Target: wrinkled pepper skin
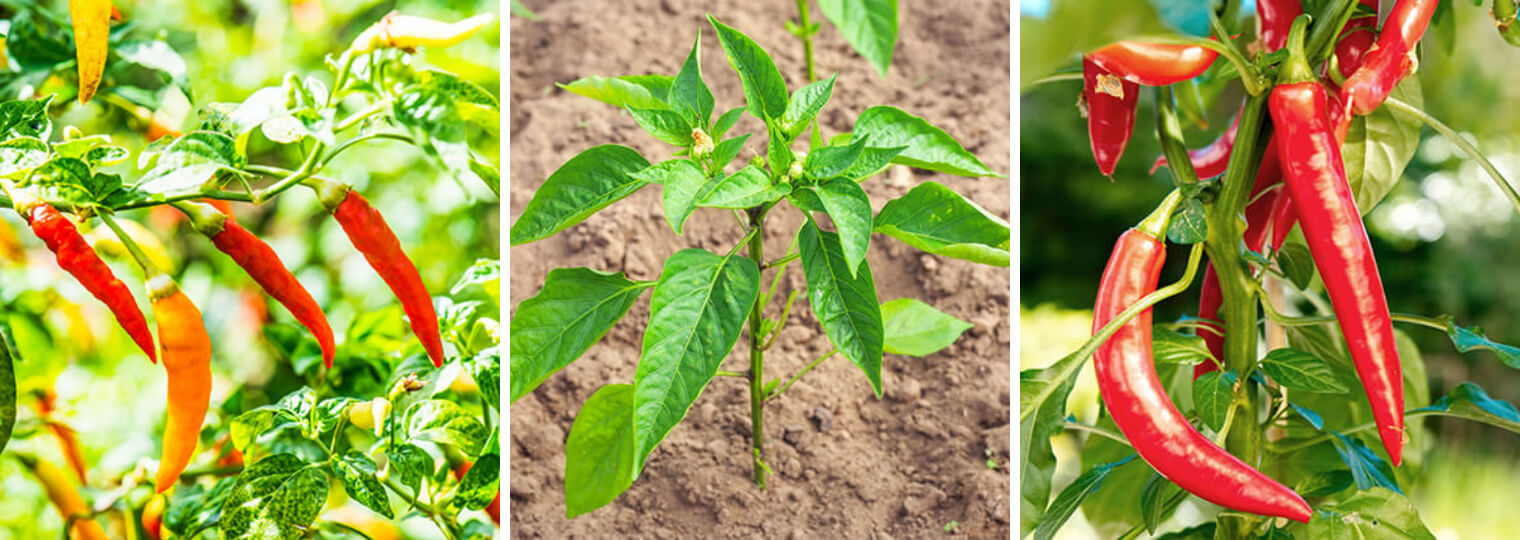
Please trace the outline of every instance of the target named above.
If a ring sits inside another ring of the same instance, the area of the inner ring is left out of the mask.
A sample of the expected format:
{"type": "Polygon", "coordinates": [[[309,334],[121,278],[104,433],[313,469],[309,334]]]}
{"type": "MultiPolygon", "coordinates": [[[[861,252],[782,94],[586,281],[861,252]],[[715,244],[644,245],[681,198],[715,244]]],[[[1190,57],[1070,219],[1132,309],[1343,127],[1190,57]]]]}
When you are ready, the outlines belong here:
{"type": "Polygon", "coordinates": [[[1104,70],[1116,74],[1128,81],[1147,86],[1161,86],[1181,82],[1198,76],[1208,69],[1218,56],[1217,52],[1202,46],[1165,44],[1130,41],[1120,41],[1098,48],[1086,56],[1104,70]]]}
{"type": "Polygon", "coordinates": [[[162,275],[153,277],[150,286],[154,291],[152,305],[163,347],[163,365],[167,373],[166,419],[162,443],[162,454],[155,478],[156,493],[162,493],[174,485],[194,456],[202,426],[209,406],[212,383],[210,364],[212,347],[199,310],[167,277],[162,275]]]}
{"type": "MultiPolygon", "coordinates": [[[[1097,378],[1102,398],[1116,425],[1140,456],[1164,477],[1197,496],[1230,509],[1306,522],[1312,517],[1310,507],[1299,495],[1217,446],[1192,427],[1167,396],[1155,370],[1152,355],[1152,311],[1146,310],[1119,329],[1094,355],[1097,378]]],[[[1133,228],[1121,236],[1105,269],[1094,310],[1094,333],[1130,305],[1155,290],[1165,255],[1165,246],[1159,239],[1133,228]]]]}
{"type": "Polygon", "coordinates": [[[1104,175],[1111,176],[1132,134],[1138,102],[1139,85],[1122,79],[1097,66],[1090,58],[1083,57],[1084,84],[1083,97],[1086,108],[1090,143],[1095,161],[1104,175]]]}
{"type": "Polygon", "coordinates": [[[1345,174],[1334,122],[1330,119],[1329,102],[1322,86],[1313,81],[1276,86],[1269,97],[1269,110],[1280,141],[1280,157],[1287,185],[1309,248],[1324,283],[1359,377],[1365,388],[1382,442],[1394,467],[1401,463],[1404,428],[1402,371],[1385,296],[1370,243],[1345,174]]]}
{"type": "Polygon", "coordinates": [[[1365,56],[1363,65],[1348,78],[1341,92],[1348,106],[1357,114],[1364,115],[1376,110],[1387,98],[1390,92],[1414,66],[1413,51],[1427,29],[1430,18],[1438,4],[1438,0],[1399,0],[1391,10],[1374,48],[1365,56]]]}
{"type": "Polygon", "coordinates": [[[325,366],[331,368],[335,353],[334,335],[326,316],[311,294],[283,264],[274,250],[256,236],[239,225],[231,215],[226,215],[222,231],[210,236],[215,247],[231,258],[272,297],[289,310],[293,316],[311,332],[320,345],[325,366]]]}
{"type": "Polygon", "coordinates": [[[57,210],[47,203],[40,203],[31,207],[27,214],[32,230],[55,255],[59,266],[73,276],[85,288],[111,310],[120,325],[153,362],[157,361],[153,339],[145,318],[128,288],[99,257],[73,224],[57,210]]]}
{"type": "Polygon", "coordinates": [[[445,359],[437,315],[432,300],[415,266],[402,249],[396,236],[380,214],[357,192],[349,190],[343,200],[333,210],[333,215],[354,245],[397,297],[409,319],[411,327],[435,366],[441,367],[445,359]]]}

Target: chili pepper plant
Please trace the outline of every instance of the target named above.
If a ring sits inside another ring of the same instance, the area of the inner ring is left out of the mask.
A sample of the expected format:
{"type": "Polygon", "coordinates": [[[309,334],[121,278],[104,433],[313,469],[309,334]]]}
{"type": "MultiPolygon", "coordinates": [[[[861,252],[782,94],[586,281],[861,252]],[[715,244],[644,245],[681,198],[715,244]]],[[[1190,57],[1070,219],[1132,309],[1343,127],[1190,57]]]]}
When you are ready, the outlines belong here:
{"type": "Polygon", "coordinates": [[[581,516],[613,501],[646,472],[645,464],[710,384],[744,384],[749,392],[749,446],[728,450],[746,455],[753,483],[762,490],[768,483],[766,407],[811,370],[834,356],[844,357],[862,372],[860,391],[882,396],[884,353],[923,356],[946,348],[971,326],[912,298],[880,301],[867,255],[875,232],[931,254],[996,266],[1010,266],[1008,223],[944,185],[926,181],[876,210],[861,184],[896,164],[971,178],[1002,178],[929,120],[886,104],[863,110],[846,133],[824,133],[817,119],[834,93],[838,76],[818,78],[808,61],[808,84],[789,86],[769,53],[744,33],[708,15],[708,23],[742,86],[744,104],[725,110],[718,105],[700,69],[700,34],[675,75],[590,76],[562,85],[566,90],[619,107],[650,135],[672,146],[672,158],[659,160],[620,145],[596,145],[582,151],[545,178],[510,229],[513,246],[545,239],[642,189],[660,189],[664,218],[678,236],[696,211],[732,214],[736,242],[726,249],[683,248],[667,257],[657,280],[636,282],[614,268],[560,268],[549,271],[538,294],[520,302],[511,321],[510,400],[515,403],[587,352],[647,293],[651,308],[633,381],[605,383],[581,404],[565,444],[565,500],[567,517],[581,516]],[[801,289],[780,295],[782,278],[798,266],[806,281],[806,299],[830,345],[828,352],[791,375],[766,372],[767,351],[789,323],[801,289]],[[765,233],[784,204],[807,216],[786,245],[766,247],[765,233]],[[745,113],[760,121],[765,133],[732,133],[745,113]]]}
{"type": "Polygon", "coordinates": [[[1135,37],[1082,52],[1079,66],[1043,80],[1050,84],[1082,81],[1081,98],[1097,173],[1113,176],[1136,126],[1152,127],[1163,151],[1150,171],[1166,166],[1174,189],[1150,214],[1119,236],[1098,285],[1091,339],[1049,367],[1021,372],[1022,531],[1050,539],[1080,507],[1102,534],[1229,538],[1431,537],[1406,492],[1430,443],[1419,418],[1434,415],[1456,416],[1519,432],[1514,406],[1488,397],[1480,385],[1465,382],[1430,400],[1422,361],[1402,328],[1445,332],[1459,351],[1487,348],[1512,363],[1515,349],[1488,339],[1479,329],[1462,327],[1452,317],[1391,313],[1400,291],[1385,290],[1362,216],[1387,194],[1410,159],[1422,125],[1430,125],[1482,166],[1520,212],[1520,196],[1476,148],[1422,110],[1417,70],[1421,40],[1439,8],[1435,0],[1382,2],[1389,10],[1378,25],[1379,2],[1347,0],[1257,2],[1254,15],[1238,18],[1239,2],[1227,1],[1208,11],[1210,37],[1135,37]],[[1237,114],[1218,139],[1190,150],[1178,104],[1186,86],[1188,96],[1211,95],[1237,114]],[[1056,457],[1049,438],[1064,431],[1085,434],[1081,475],[1052,495],[1056,457]],[[1068,417],[1067,397],[1091,358],[1103,407],[1095,425],[1068,417]],[[1194,287],[1201,298],[1194,315],[1175,321],[1153,321],[1151,307],[1194,287]],[[1182,278],[1158,289],[1168,243],[1191,247],[1182,278]],[[1177,507],[1191,499],[1206,509],[1202,517],[1177,523],[1177,507]],[[1136,122],[1136,107],[1147,93],[1154,102],[1154,122],[1136,122]]]}
{"type": "MultiPolygon", "coordinates": [[[[447,270],[455,285],[443,295],[436,266],[429,263],[432,289],[386,217],[350,182],[372,171],[351,169],[349,154],[388,152],[405,145],[482,208],[493,208],[500,184],[495,168],[477,153],[482,144],[494,147],[499,111],[494,94],[455,73],[425,67],[417,52],[456,45],[497,20],[490,12],[450,23],[396,12],[356,22],[352,43],[327,58],[328,72],[292,73],[237,102],[204,102],[189,130],[146,129],[152,141],[137,151],[71,125],[55,131],[60,115],[116,114],[147,107],[161,90],[190,95],[184,58],[162,37],[142,37],[107,1],[75,0],[67,25],[43,6],[7,6],[7,54],[17,67],[6,75],[0,118],[0,205],[16,212],[51,257],[26,260],[20,247],[7,260],[38,269],[57,266],[110,312],[132,344],[118,370],[163,372],[165,418],[142,459],[89,462],[79,434],[67,425],[44,364],[99,359],[86,343],[95,339],[88,326],[48,331],[49,313],[78,311],[55,291],[45,302],[8,289],[0,308],[0,451],[7,451],[0,470],[31,472],[72,538],[105,538],[107,529],[135,538],[296,538],[362,529],[377,535],[375,522],[416,515],[450,538],[491,538],[499,521],[499,335],[496,319],[500,271],[491,237],[480,258],[447,270]],[[385,284],[392,307],[351,315],[348,327],[334,328],[327,315],[337,291],[314,295],[262,235],[273,205],[303,199],[312,224],[327,222],[345,240],[312,249],[314,261],[350,256],[385,284]],[[179,268],[175,254],[146,223],[165,222],[187,251],[246,276],[260,309],[266,294],[300,325],[272,324],[262,330],[280,363],[266,381],[232,381],[212,370],[215,363],[252,369],[251,355],[213,339],[212,328],[228,324],[226,298],[206,297],[207,266],[179,268]],[[317,519],[338,489],[366,516],[317,519]],[[17,418],[18,383],[35,403],[36,416],[17,418]],[[50,462],[57,451],[67,468],[50,462]]],[[[390,186],[370,185],[372,196],[390,186]]]]}

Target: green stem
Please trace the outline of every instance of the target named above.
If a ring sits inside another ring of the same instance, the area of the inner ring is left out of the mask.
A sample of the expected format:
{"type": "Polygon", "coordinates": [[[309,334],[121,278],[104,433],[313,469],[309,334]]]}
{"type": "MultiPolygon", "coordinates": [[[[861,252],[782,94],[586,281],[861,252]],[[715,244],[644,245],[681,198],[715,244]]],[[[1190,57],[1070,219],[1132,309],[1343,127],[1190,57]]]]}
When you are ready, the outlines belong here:
{"type": "Polygon", "coordinates": [[[733,377],[748,377],[747,373],[720,370],[715,373],[716,376],[733,377]]]}
{"type": "Polygon", "coordinates": [[[1334,46],[1344,27],[1354,13],[1359,2],[1355,0],[1331,0],[1324,3],[1320,11],[1313,15],[1314,27],[1309,32],[1306,45],[1306,53],[1311,64],[1317,65],[1330,57],[1334,46]]]}
{"type": "Polygon", "coordinates": [[[392,132],[377,132],[348,139],[321,158],[314,170],[319,170],[332,161],[335,157],[351,147],[361,143],[376,139],[387,139],[410,143],[414,142],[412,138],[404,134],[392,132]]]}
{"type": "MultiPolygon", "coordinates": [[[[1223,299],[1220,317],[1225,325],[1224,366],[1238,374],[1240,399],[1237,414],[1252,421],[1235,422],[1225,434],[1225,449],[1249,464],[1258,463],[1261,450],[1261,431],[1254,421],[1259,403],[1255,384],[1248,376],[1255,365],[1257,344],[1255,287],[1242,253],[1242,213],[1250,197],[1256,171],[1260,163],[1265,145],[1259,144],[1263,135],[1267,95],[1249,96],[1240,114],[1236,142],[1223,178],[1221,190],[1207,216],[1208,237],[1205,244],[1220,285],[1223,299]]],[[[1230,529],[1251,524],[1235,520],[1220,520],[1220,526],[1226,529],[1224,538],[1244,537],[1246,531],[1230,529]]]]}
{"type": "Polygon", "coordinates": [[[793,376],[785,383],[772,392],[765,399],[770,400],[777,398],[783,392],[797,382],[804,375],[819,365],[839,352],[836,347],[813,361],[793,376]]]}
{"type": "Polygon", "coordinates": [[[1192,164],[1184,138],[1182,128],[1177,113],[1174,86],[1169,85],[1158,88],[1155,97],[1157,133],[1175,186],[1193,185],[1201,182],[1192,164]]]}
{"type": "Polygon", "coordinates": [[[333,128],[333,132],[341,132],[366,119],[384,110],[388,103],[377,103],[336,123],[333,128]]]}
{"type": "Polygon", "coordinates": [[[1084,81],[1084,74],[1080,71],[1074,72],[1058,72],[1035,80],[1029,84],[1026,88],[1051,83],[1069,81],[1084,81]]]}
{"type": "Polygon", "coordinates": [[[1129,442],[1119,433],[1103,428],[1096,426],[1068,420],[1063,425],[1064,429],[1075,431],[1082,431],[1105,437],[1126,446],[1131,446],[1129,442]]]}
{"type": "MultiPolygon", "coordinates": [[[[764,361],[763,338],[761,330],[763,317],[762,299],[757,297],[752,307],[749,318],[750,358],[750,394],[752,425],[751,438],[752,476],[755,483],[762,490],[766,488],[766,472],[768,468],[764,462],[764,441],[763,418],[765,398],[763,394],[764,361]]],[[[766,212],[763,207],[749,210],[750,232],[748,240],[749,256],[757,267],[763,262],[763,231],[766,212]]]]}
{"type": "Polygon", "coordinates": [[[765,269],[769,269],[786,264],[799,258],[800,258],[800,252],[794,252],[778,259],[765,263],[762,268],[765,269]]]}
{"type": "MultiPolygon", "coordinates": [[[[1058,369],[1054,376],[1040,378],[1052,383],[1040,385],[1039,390],[1026,400],[1021,394],[1021,403],[1040,403],[1049,398],[1061,384],[1075,375],[1099,346],[1104,343],[1124,325],[1144,311],[1159,303],[1188,289],[1195,278],[1205,247],[1200,243],[1192,246],[1184,275],[1178,280],[1143,297],[1122,311],[1115,317],[1102,327],[1077,350],[1058,361],[1050,369],[1058,369]]],[[[1020,407],[1020,423],[1024,421],[1039,407],[1020,407]]]]}
{"type": "Polygon", "coordinates": [[[252,203],[260,204],[272,197],[299,184],[312,176],[321,169],[321,165],[326,161],[322,159],[326,149],[326,143],[318,142],[313,147],[311,151],[299,168],[288,176],[261,190],[256,192],[252,196],[252,203]]]}
{"type": "Polygon", "coordinates": [[[799,20],[799,37],[803,43],[807,79],[809,83],[817,81],[814,58],[811,26],[808,0],[796,0],[799,20]]]}
{"type": "Polygon", "coordinates": [[[130,255],[144,271],[145,275],[152,276],[159,274],[163,270],[157,268],[142,250],[140,246],[122,229],[109,212],[101,212],[97,215],[115,234],[126,248],[130,255]]]}
{"type": "Polygon", "coordinates": [[[1440,133],[1476,161],[1487,172],[1489,176],[1510,201],[1517,211],[1520,212],[1520,194],[1485,156],[1470,142],[1450,127],[1422,110],[1395,98],[1389,96],[1384,103],[1399,112],[1416,117],[1440,133]]]}

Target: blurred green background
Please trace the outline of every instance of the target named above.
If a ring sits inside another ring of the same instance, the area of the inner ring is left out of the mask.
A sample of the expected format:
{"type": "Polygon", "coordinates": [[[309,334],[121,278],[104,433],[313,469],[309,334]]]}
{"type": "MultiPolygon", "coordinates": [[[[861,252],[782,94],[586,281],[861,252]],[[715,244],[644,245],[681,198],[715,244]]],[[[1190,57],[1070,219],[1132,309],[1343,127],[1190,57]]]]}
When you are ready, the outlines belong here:
{"type": "MultiPolygon", "coordinates": [[[[51,386],[58,395],[59,417],[79,433],[93,488],[85,492],[99,501],[113,498],[110,485],[144,459],[156,459],[164,409],[164,373],[130,342],[104,307],[58,269],[51,255],[13,211],[0,213],[0,291],[21,357],[17,370],[21,424],[6,453],[25,451],[64,467],[55,438],[36,427],[32,391],[51,386]]],[[[163,103],[155,117],[182,131],[198,125],[196,110],[210,102],[240,102],[262,86],[277,86],[288,71],[333,82],[324,57],[340,53],[359,32],[392,10],[451,21],[486,12],[502,14],[502,6],[491,0],[211,0],[117,0],[135,36],[162,35],[186,61],[193,101],[170,86],[157,98],[163,103]]],[[[434,296],[443,296],[476,259],[499,259],[500,219],[497,196],[478,182],[460,183],[408,144],[381,140],[369,142],[339,155],[322,175],[354,185],[387,218],[434,296]]],[[[273,322],[269,336],[306,336],[284,308],[266,297],[244,273],[172,211],[158,209],[122,213],[161,241],[175,264],[174,276],[202,311],[215,345],[213,411],[240,385],[242,405],[253,408],[307,384],[260,325],[273,322]]],[[[238,221],[269,243],[324,308],[337,335],[341,358],[346,329],[357,320],[388,319],[382,330],[410,339],[394,297],[309,190],[299,187],[262,206],[233,204],[238,221]]],[[[43,495],[36,481],[13,459],[0,459],[0,539],[61,538],[62,520],[43,495]]],[[[422,51],[415,64],[449,71],[500,96],[500,32],[495,24],[454,47],[422,51]]],[[[97,99],[86,105],[71,104],[55,119],[55,135],[66,125],[78,126],[85,134],[105,134],[132,151],[132,158],[114,168],[128,184],[134,181],[137,152],[146,144],[142,123],[97,99]]],[[[344,499],[340,488],[324,519],[349,521],[377,538],[441,538],[435,525],[414,520],[400,522],[400,528],[371,523],[377,516],[333,503],[344,499]]],[[[249,162],[294,168],[298,154],[256,135],[249,147],[249,162]]],[[[125,258],[106,258],[148,311],[140,271],[125,258]]],[[[500,164],[498,139],[477,133],[469,146],[486,163],[500,164]]],[[[41,5],[67,21],[67,1],[49,0],[41,5]]],[[[15,5],[0,1],[0,19],[12,16],[15,5]]],[[[114,539],[120,530],[114,516],[106,521],[114,539]]]]}
{"type": "MultiPolygon", "coordinates": [[[[1125,37],[1202,31],[1196,19],[1209,2],[1159,0],[1150,2],[1021,1],[1020,79],[1020,284],[1021,370],[1047,365],[1080,346],[1090,332],[1092,301],[1115,238],[1150,212],[1172,186],[1168,170],[1146,173],[1160,149],[1156,138],[1152,89],[1142,90],[1135,131],[1111,183],[1099,173],[1092,159],[1084,120],[1077,113],[1080,79],[1040,83],[1039,78],[1080,69],[1079,52],[1125,37]]],[[[1515,210],[1477,164],[1428,127],[1423,129],[1419,148],[1394,191],[1367,215],[1367,223],[1392,311],[1432,316],[1450,314],[1463,326],[1480,326],[1496,341],[1520,344],[1520,284],[1509,273],[1520,261],[1520,223],[1515,210]]],[[[1464,2],[1445,2],[1425,39],[1419,69],[1427,112],[1463,133],[1511,180],[1520,178],[1520,117],[1508,113],[1520,92],[1520,51],[1501,40],[1487,9],[1464,2]]],[[[1427,424],[1436,434],[1419,484],[1403,486],[1429,527],[1442,539],[1510,537],[1514,528],[1507,502],[1516,492],[1511,480],[1520,477],[1520,438],[1507,431],[1469,421],[1441,418],[1427,424]]],[[[1400,325],[1419,344],[1428,365],[1431,395],[1439,397],[1465,380],[1479,382],[1494,398],[1520,403],[1520,375],[1488,353],[1458,354],[1443,332],[1400,325]]],[[[1227,127],[1240,103],[1238,83],[1208,109],[1207,129],[1194,124],[1185,132],[1190,148],[1205,146],[1227,127]]],[[[1087,368],[1072,399],[1073,414],[1090,419],[1096,412],[1097,392],[1087,368]]],[[[1157,322],[1197,313],[1197,285],[1193,290],[1156,307],[1157,322]]],[[[1186,262],[1187,249],[1172,246],[1161,282],[1177,280],[1186,262]]],[[[1057,490],[1078,473],[1070,459],[1056,478],[1057,490]]],[[[1083,526],[1074,522],[1065,532],[1081,538],[1083,526]]],[[[1249,16],[1254,8],[1246,2],[1241,17],[1249,16]]]]}

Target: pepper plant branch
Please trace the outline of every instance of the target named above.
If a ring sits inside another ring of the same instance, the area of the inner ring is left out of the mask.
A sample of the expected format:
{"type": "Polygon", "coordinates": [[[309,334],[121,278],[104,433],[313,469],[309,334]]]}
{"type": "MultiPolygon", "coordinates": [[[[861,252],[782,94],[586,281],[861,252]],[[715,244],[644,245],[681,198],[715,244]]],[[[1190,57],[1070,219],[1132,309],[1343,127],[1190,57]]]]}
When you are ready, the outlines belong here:
{"type": "Polygon", "coordinates": [[[802,41],[804,50],[804,57],[808,83],[817,82],[815,67],[813,40],[813,34],[811,30],[809,0],[796,0],[799,22],[797,30],[798,36],[802,41]]]}
{"type": "Polygon", "coordinates": [[[1083,74],[1079,71],[1073,72],[1058,72],[1035,80],[1028,84],[1025,88],[1051,83],[1069,81],[1083,81],[1083,74]]]}
{"type": "Polygon", "coordinates": [[[1476,161],[1488,174],[1495,184],[1507,197],[1518,212],[1520,212],[1520,194],[1485,156],[1470,142],[1450,127],[1424,111],[1398,99],[1389,96],[1383,103],[1397,111],[1416,117],[1440,133],[1476,161]]]}
{"type": "Polygon", "coordinates": [[[746,377],[748,374],[737,372],[720,370],[715,373],[715,376],[736,377],[746,377]]]}
{"type": "Polygon", "coordinates": [[[783,306],[782,312],[775,326],[767,336],[761,348],[763,350],[768,350],[772,346],[789,319],[790,312],[794,303],[795,297],[799,294],[800,290],[793,290],[789,295],[783,306]]]}
{"type": "Polygon", "coordinates": [[[326,148],[326,143],[316,142],[305,160],[294,173],[253,194],[253,203],[259,204],[271,197],[291,188],[315,174],[325,162],[323,158],[326,148]]]}
{"type": "Polygon", "coordinates": [[[1167,161],[1167,166],[1174,181],[1174,186],[1197,185],[1200,181],[1189,156],[1181,125],[1177,115],[1174,88],[1172,84],[1158,88],[1155,94],[1156,123],[1158,136],[1167,161]]]}
{"type": "MultiPolygon", "coordinates": [[[[1144,311],[1159,303],[1188,289],[1194,280],[1204,252],[1203,243],[1193,244],[1184,274],[1181,278],[1144,296],[1132,305],[1126,308],[1101,328],[1078,349],[1045,369],[1057,369],[1056,376],[1047,379],[1051,383],[1043,385],[1028,402],[1041,403],[1050,397],[1061,383],[1077,374],[1096,349],[1105,342],[1124,325],[1144,311]]],[[[1020,416],[1021,422],[1034,412],[1037,407],[1020,407],[1020,416]]],[[[1021,403],[1026,401],[1021,394],[1021,403]]]]}
{"type": "Polygon", "coordinates": [[[777,398],[783,392],[794,384],[805,374],[839,352],[838,348],[834,348],[810,363],[797,373],[792,376],[787,382],[773,391],[766,398],[767,401],[777,398]]]}
{"type": "Polygon", "coordinates": [[[333,132],[341,132],[385,109],[388,104],[384,102],[378,102],[336,123],[333,128],[333,132]]]}
{"type": "Polygon", "coordinates": [[[800,258],[800,252],[794,252],[787,255],[764,264],[763,269],[770,269],[790,262],[800,258]]]}
{"type": "Polygon", "coordinates": [[[1127,446],[1131,446],[1129,442],[1120,434],[1112,430],[1089,424],[1068,420],[1063,424],[1063,428],[1072,431],[1082,431],[1105,437],[1127,446]]]}
{"type": "Polygon", "coordinates": [[[153,276],[165,270],[157,268],[139,246],[114,219],[109,211],[97,213],[101,221],[107,225],[118,238],[134,260],[143,270],[146,276],[153,276]]]}
{"type": "Polygon", "coordinates": [[[355,145],[377,139],[387,139],[409,143],[413,143],[413,139],[409,136],[402,133],[394,132],[377,132],[355,137],[347,140],[335,148],[320,160],[314,170],[319,170],[323,168],[341,153],[355,145]]]}
{"type": "MultiPolygon", "coordinates": [[[[1359,0],[1330,0],[1322,5],[1321,10],[1312,16],[1313,27],[1307,36],[1306,51],[1312,64],[1316,65],[1330,57],[1338,37],[1344,27],[1356,10],[1359,0]]],[[[1332,73],[1338,73],[1338,70],[1331,70],[1332,73]]]]}
{"type": "MultiPolygon", "coordinates": [[[[1324,434],[1290,445],[1269,445],[1269,450],[1278,454],[1285,454],[1308,448],[1329,440],[1333,437],[1333,434],[1324,434]]],[[[1427,416],[1449,416],[1461,418],[1460,416],[1444,411],[1425,409],[1415,409],[1404,412],[1405,419],[1427,416]]],[[[1342,435],[1347,435],[1376,428],[1376,423],[1365,423],[1339,432],[1342,435]]]]}
{"type": "MultiPolygon", "coordinates": [[[[763,299],[758,295],[752,305],[748,320],[748,332],[750,339],[750,367],[749,374],[752,423],[751,442],[752,464],[752,476],[755,483],[763,490],[766,486],[766,474],[769,469],[764,462],[764,442],[763,419],[765,397],[763,392],[764,362],[763,338],[761,330],[763,318],[763,299]]],[[[763,263],[763,237],[764,221],[770,205],[749,209],[750,230],[747,238],[750,258],[758,268],[763,263]]]]}

